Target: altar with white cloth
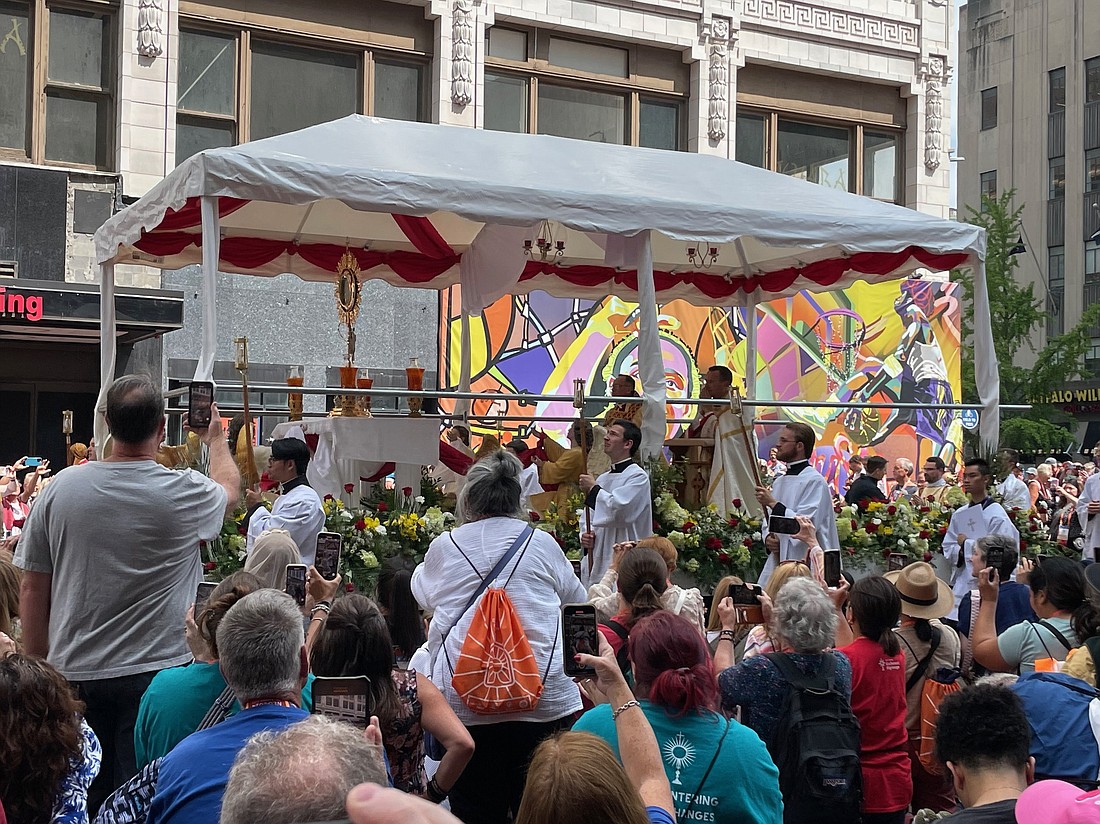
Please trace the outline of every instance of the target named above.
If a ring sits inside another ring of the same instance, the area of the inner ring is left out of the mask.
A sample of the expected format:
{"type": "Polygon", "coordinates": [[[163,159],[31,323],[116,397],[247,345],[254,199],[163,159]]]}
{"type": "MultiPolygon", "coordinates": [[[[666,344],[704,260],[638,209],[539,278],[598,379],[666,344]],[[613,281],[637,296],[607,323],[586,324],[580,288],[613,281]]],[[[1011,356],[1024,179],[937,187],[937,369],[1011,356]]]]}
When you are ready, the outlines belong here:
{"type": "Polygon", "coordinates": [[[281,438],[296,435],[298,430],[318,438],[307,472],[307,479],[318,494],[340,497],[344,490],[344,484],[375,475],[386,462],[396,463],[395,477],[397,487],[420,488],[421,466],[438,464],[439,458],[439,419],[434,417],[333,417],[282,423],[275,427],[272,437],[281,438]]]}

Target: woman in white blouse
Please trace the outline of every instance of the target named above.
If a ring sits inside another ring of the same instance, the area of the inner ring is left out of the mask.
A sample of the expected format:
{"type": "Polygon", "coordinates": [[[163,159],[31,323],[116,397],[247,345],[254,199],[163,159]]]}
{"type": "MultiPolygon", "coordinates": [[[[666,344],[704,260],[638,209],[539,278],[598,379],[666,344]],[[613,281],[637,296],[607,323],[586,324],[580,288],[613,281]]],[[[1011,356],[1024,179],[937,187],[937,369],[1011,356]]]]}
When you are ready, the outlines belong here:
{"type": "Polygon", "coordinates": [[[434,612],[428,642],[432,658],[431,676],[476,742],[474,755],[454,787],[448,789],[452,811],[465,823],[503,824],[518,813],[528,760],[542,739],[570,725],[573,715],[582,708],[579,690],[563,671],[559,633],[562,603],[585,603],[585,592],[556,541],[548,533],[535,529],[526,546],[506,566],[491,586],[504,588],[515,609],[543,677],[543,691],[534,711],[499,715],[480,715],[467,708],[451,685],[453,667],[478,605],[465,606],[480,584],[528,526],[521,507],[520,462],[503,449],[479,461],[469,471],[458,502],[461,526],[436,538],[411,579],[412,592],[424,610],[434,612]]]}

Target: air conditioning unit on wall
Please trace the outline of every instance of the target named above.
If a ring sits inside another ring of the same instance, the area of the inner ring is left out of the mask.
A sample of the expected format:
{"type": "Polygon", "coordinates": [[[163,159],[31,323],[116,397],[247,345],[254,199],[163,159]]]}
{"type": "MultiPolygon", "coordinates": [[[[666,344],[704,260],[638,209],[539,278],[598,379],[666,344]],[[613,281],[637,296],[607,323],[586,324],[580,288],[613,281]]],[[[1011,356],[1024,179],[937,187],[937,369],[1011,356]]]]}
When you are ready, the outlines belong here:
{"type": "Polygon", "coordinates": [[[14,278],[18,277],[18,261],[0,260],[0,277],[7,277],[14,278]]]}

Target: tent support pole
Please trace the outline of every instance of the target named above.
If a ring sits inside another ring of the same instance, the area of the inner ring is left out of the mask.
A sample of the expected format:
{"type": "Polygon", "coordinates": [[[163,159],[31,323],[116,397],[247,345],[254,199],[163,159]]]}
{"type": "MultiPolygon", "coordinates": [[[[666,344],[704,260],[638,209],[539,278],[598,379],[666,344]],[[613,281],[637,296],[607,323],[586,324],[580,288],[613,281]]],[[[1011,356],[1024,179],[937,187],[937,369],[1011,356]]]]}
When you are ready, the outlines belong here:
{"type": "Polygon", "coordinates": [[[984,260],[979,260],[973,265],[974,279],[974,348],[976,384],[983,408],[980,420],[979,430],[983,453],[991,456],[999,449],[1000,399],[999,369],[992,334],[992,326],[984,260]]]}
{"type": "MultiPolygon", "coordinates": [[[[471,380],[471,338],[469,313],[462,307],[460,319],[460,367],[459,392],[470,392],[471,380]]],[[[471,401],[467,398],[463,398],[456,401],[454,412],[454,420],[460,420],[468,423],[471,401]]]]}
{"type": "Polygon", "coordinates": [[[204,195],[201,199],[202,251],[202,328],[200,352],[194,376],[195,381],[212,381],[217,344],[216,279],[220,257],[220,233],[218,207],[218,198],[204,195]]]}
{"type": "Polygon", "coordinates": [[[663,359],[658,330],[657,304],[653,276],[653,261],[650,232],[646,231],[627,240],[633,248],[633,257],[637,267],[639,314],[638,349],[639,369],[645,402],[643,416],[641,457],[645,459],[657,456],[661,451],[666,436],[665,405],[667,398],[663,359]]]}
{"type": "Polygon", "coordinates": [[[114,379],[117,350],[115,293],[115,265],[111,263],[101,264],[100,315],[101,328],[100,349],[100,381],[101,385],[95,408],[93,426],[99,457],[105,457],[104,450],[107,444],[108,433],[105,415],[107,390],[114,379]]]}
{"type": "Polygon", "coordinates": [[[746,339],[745,384],[745,397],[751,400],[756,399],[756,371],[758,344],[757,335],[757,301],[754,293],[745,307],[746,339]]]}

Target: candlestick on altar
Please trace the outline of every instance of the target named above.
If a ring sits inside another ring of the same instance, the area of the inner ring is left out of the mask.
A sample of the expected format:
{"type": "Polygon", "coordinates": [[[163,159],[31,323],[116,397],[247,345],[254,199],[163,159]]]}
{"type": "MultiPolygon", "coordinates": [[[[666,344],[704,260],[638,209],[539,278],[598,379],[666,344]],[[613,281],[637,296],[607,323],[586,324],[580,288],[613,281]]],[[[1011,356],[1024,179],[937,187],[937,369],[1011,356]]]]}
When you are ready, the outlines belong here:
{"type": "MultiPolygon", "coordinates": [[[[579,378],[574,380],[574,407],[578,409],[579,419],[579,435],[582,457],[581,474],[588,474],[588,455],[589,447],[587,433],[587,426],[584,413],[585,399],[585,389],[586,383],[584,379],[579,378]]],[[[591,510],[587,503],[587,496],[584,510],[585,532],[591,532],[591,510]]],[[[593,571],[594,561],[594,552],[589,551],[588,556],[589,573],[593,571]]]]}
{"type": "MultiPolygon", "coordinates": [[[[252,426],[249,404],[249,392],[247,378],[249,365],[248,358],[248,342],[247,337],[238,337],[234,339],[235,349],[234,367],[241,373],[244,424],[243,431],[246,437],[246,447],[247,465],[243,474],[246,487],[251,488],[259,484],[260,479],[255,463],[252,426]]],[[[235,456],[237,445],[233,443],[232,448],[235,456]]]]}
{"type": "Polygon", "coordinates": [[[73,410],[62,410],[62,431],[65,436],[67,464],[72,461],[71,446],[71,442],[73,415],[73,410]]]}

